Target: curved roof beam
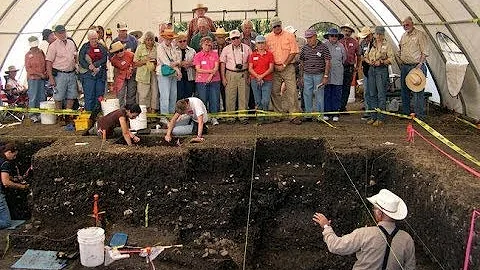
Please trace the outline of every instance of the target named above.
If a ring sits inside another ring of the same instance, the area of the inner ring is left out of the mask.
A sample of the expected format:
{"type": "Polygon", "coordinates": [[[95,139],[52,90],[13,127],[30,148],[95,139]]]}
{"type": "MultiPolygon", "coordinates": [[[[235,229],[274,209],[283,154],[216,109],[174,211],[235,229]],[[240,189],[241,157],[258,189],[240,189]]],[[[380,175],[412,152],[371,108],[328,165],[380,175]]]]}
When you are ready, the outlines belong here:
{"type": "Polygon", "coordinates": [[[88,1],[89,0],[84,0],[82,4],[80,4],[77,8],[72,14],[65,22],[64,25],[68,25],[68,24],[73,17],[78,13],[76,12],[79,12],[88,1]]]}
{"type": "MultiPolygon", "coordinates": [[[[5,55],[5,56],[0,65],[0,67],[3,67],[7,58],[7,57],[10,53],[14,45],[17,41],[19,37],[22,33],[25,28],[32,18],[41,8],[47,1],[48,0],[43,0],[41,3],[29,17],[24,23],[23,25],[10,45],[9,49],[8,50],[5,55]]],[[[14,5],[17,1],[14,1],[15,3],[12,2],[13,5],[10,5],[8,10],[10,10],[14,5]]],[[[7,14],[9,12],[3,13],[2,16],[7,14]]]]}
{"type": "MultiPolygon", "coordinates": [[[[335,5],[340,12],[344,14],[343,15],[349,20],[347,21],[350,21],[358,30],[359,28],[354,22],[350,16],[338,5],[334,2],[336,1],[329,1],[334,5],[335,5]]],[[[342,3],[344,6],[343,2],[342,3]]]]}
{"type": "Polygon", "coordinates": [[[18,1],[19,0],[13,0],[8,6],[5,10],[0,16],[0,24],[3,21],[6,16],[15,5],[18,1]]]}
{"type": "MultiPolygon", "coordinates": [[[[97,8],[97,6],[103,1],[99,1],[87,12],[89,13],[85,13],[85,15],[83,17],[77,25],[74,31],[73,30],[72,36],[78,31],[83,23],[87,18],[90,13],[97,8]]],[[[78,44],[79,46],[82,44],[78,44]]],[[[73,17],[72,15],[71,19],[73,17]]]]}
{"type": "Polygon", "coordinates": [[[358,31],[359,29],[360,31],[360,26],[364,24],[363,23],[361,19],[357,16],[347,4],[345,4],[343,0],[339,0],[339,1],[345,8],[346,9],[354,16],[359,23],[360,25],[354,23],[354,24],[358,31]]]}
{"type": "MultiPolygon", "coordinates": [[[[478,16],[468,4],[469,3],[467,3],[463,0],[458,0],[467,11],[472,17],[473,19],[477,19],[478,17],[478,16]]],[[[477,25],[480,26],[480,21],[479,22],[478,20],[477,25]]]]}
{"type": "MultiPolygon", "coordinates": [[[[106,5],[103,9],[92,22],[89,26],[90,29],[94,24],[95,26],[96,21],[102,16],[109,7],[113,4],[114,0],[111,0],[108,5],[106,5]]],[[[83,44],[83,40],[84,42],[86,35],[87,37],[87,32],[85,32],[85,33],[81,40],[79,44],[83,44]]]]}
{"type": "MultiPolygon", "coordinates": [[[[375,25],[375,23],[369,15],[358,5],[356,1],[358,0],[350,0],[351,3],[359,10],[360,10],[361,13],[369,20],[371,25],[375,25]]],[[[365,25],[362,20],[361,22],[363,26],[364,25],[365,27],[365,25]]]]}

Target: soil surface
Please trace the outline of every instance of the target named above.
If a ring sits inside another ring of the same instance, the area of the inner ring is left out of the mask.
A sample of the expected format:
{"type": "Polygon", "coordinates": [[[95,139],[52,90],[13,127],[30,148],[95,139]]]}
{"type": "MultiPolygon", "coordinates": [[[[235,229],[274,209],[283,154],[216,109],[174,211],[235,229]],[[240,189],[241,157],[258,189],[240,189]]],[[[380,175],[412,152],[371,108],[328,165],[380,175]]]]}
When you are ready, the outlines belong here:
{"type": "MultiPolygon", "coordinates": [[[[331,127],[321,122],[305,122],[298,126],[285,121],[259,125],[253,118],[248,125],[221,123],[217,126],[211,127],[204,143],[190,144],[187,137],[169,144],[157,135],[142,135],[140,144],[129,148],[119,140],[110,140],[104,143],[96,137],[83,137],[80,132],[68,132],[58,125],[19,125],[0,129],[1,141],[16,141],[20,148],[17,164],[22,175],[32,164],[33,168],[27,179],[31,186],[31,193],[14,191],[7,194],[12,216],[18,219],[28,219],[27,223],[12,231],[0,231],[1,240],[9,236],[9,248],[4,259],[0,261],[0,269],[8,269],[27,248],[57,250],[72,252],[77,251],[76,230],[96,224],[92,217],[93,193],[100,196],[101,225],[106,229],[106,244],[114,232],[126,232],[129,236],[128,245],[144,246],[183,244],[182,248],[167,248],[153,262],[158,269],[244,269],[290,269],[351,269],[355,256],[341,256],[330,254],[322,240],[321,229],[311,221],[314,212],[321,212],[331,219],[335,231],[340,235],[348,233],[358,226],[372,225],[368,204],[361,200],[383,188],[388,188],[404,198],[409,208],[409,217],[398,225],[411,234],[416,244],[418,269],[458,269],[462,267],[472,210],[480,208],[480,180],[447,158],[417,135],[413,142],[407,142],[406,128],[410,121],[388,116],[383,127],[371,127],[361,120],[359,114],[341,115],[340,120],[331,127]]],[[[459,121],[454,116],[432,109],[426,121],[429,125],[473,157],[480,157],[480,131],[459,121]]],[[[101,269],[152,269],[145,259],[133,254],[131,258],[117,261],[101,269]]],[[[415,122],[415,129],[446,152],[476,170],[480,168],[444,145],[415,122]]],[[[480,267],[480,240],[477,234],[473,242],[471,269],[480,267]]],[[[76,258],[70,262],[67,269],[84,269],[76,258]]],[[[480,221],[476,221],[476,229],[480,228],[480,221]]]]}

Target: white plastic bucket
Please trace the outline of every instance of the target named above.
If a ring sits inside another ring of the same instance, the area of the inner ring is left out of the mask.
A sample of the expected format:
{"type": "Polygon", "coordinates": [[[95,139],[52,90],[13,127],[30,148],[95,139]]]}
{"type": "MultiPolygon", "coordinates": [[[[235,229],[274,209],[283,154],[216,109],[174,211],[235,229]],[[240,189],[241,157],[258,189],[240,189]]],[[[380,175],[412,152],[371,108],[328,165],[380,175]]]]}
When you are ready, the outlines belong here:
{"type": "Polygon", "coordinates": [[[104,116],[115,110],[119,109],[120,107],[119,99],[105,99],[101,102],[101,106],[102,110],[104,116]]]}
{"type": "Polygon", "coordinates": [[[81,229],[77,232],[80,254],[80,261],[83,266],[88,267],[95,267],[100,265],[104,263],[104,246],[105,234],[103,229],[99,227],[90,227],[81,229]]]}
{"type": "Polygon", "coordinates": [[[140,105],[141,111],[141,113],[134,119],[130,119],[130,129],[133,130],[139,130],[146,129],[147,127],[147,117],[146,112],[147,114],[147,109],[146,105],[140,105]]]}
{"type": "MultiPolygon", "coordinates": [[[[41,124],[56,124],[56,122],[57,116],[54,114],[41,113],[40,115],[41,119],[41,124]]],[[[40,109],[55,109],[55,101],[43,101],[41,102],[40,103],[40,109]]]]}

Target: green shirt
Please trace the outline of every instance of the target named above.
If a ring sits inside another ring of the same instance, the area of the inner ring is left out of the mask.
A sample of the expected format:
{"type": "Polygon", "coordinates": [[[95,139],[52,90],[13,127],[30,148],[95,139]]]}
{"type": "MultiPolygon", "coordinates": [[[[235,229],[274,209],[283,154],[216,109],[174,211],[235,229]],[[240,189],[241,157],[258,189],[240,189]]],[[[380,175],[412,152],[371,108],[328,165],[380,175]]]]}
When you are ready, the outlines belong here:
{"type": "MultiPolygon", "coordinates": [[[[157,55],[157,44],[154,44],[152,49],[149,51],[144,43],[140,43],[135,52],[134,60],[135,62],[140,61],[142,61],[146,59],[155,59],[156,61],[157,55]]],[[[135,78],[137,82],[141,82],[146,84],[150,84],[151,75],[154,70],[153,71],[148,69],[147,65],[143,65],[138,67],[137,68],[136,76],[135,78]]]]}
{"type": "MultiPolygon", "coordinates": [[[[200,32],[198,33],[192,37],[191,41],[189,45],[191,48],[195,49],[196,52],[198,52],[202,50],[200,43],[201,38],[205,37],[203,36],[202,36],[200,32]]],[[[212,39],[212,41],[215,41],[216,39],[215,35],[211,32],[209,31],[206,36],[210,36],[212,39]]]]}

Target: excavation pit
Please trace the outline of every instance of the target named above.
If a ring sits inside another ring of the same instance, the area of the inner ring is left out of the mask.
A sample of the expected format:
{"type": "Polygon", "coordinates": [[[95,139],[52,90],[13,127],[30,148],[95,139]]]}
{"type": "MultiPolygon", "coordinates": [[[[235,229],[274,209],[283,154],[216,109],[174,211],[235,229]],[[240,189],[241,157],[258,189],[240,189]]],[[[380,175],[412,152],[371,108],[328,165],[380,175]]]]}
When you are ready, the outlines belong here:
{"type": "MultiPolygon", "coordinates": [[[[468,201],[470,194],[465,194],[465,202],[459,202],[444,194],[449,193],[439,184],[431,184],[438,176],[420,170],[406,160],[396,147],[381,146],[368,148],[332,148],[333,141],[320,138],[295,138],[285,137],[236,140],[232,143],[216,145],[186,143],[176,147],[154,144],[158,138],[144,136],[145,146],[130,148],[124,145],[106,144],[91,138],[86,145],[73,147],[71,141],[59,140],[37,152],[32,160],[35,171],[32,180],[33,229],[24,233],[28,235],[37,233],[52,239],[65,239],[61,242],[19,235],[10,237],[15,248],[34,248],[76,250],[76,238],[71,238],[78,229],[95,224],[91,216],[94,194],[100,194],[99,209],[106,212],[102,217],[102,224],[107,230],[107,238],[116,231],[128,232],[130,244],[144,246],[159,243],[166,245],[183,243],[184,247],[166,250],[155,262],[161,269],[242,269],[247,217],[250,216],[246,263],[247,269],[351,269],[355,256],[339,256],[329,253],[322,240],[321,229],[311,221],[314,212],[322,212],[332,219],[335,231],[340,235],[350,233],[354,228],[374,224],[355,189],[364,197],[370,196],[382,188],[389,188],[403,198],[409,207],[409,217],[399,226],[411,234],[416,244],[418,269],[438,269],[437,258],[445,269],[454,268],[462,263],[470,212],[468,201]],[[148,229],[144,216],[148,204],[148,229]],[[251,183],[251,205],[249,209],[251,183]]],[[[145,269],[144,260],[134,258],[117,262],[104,269],[145,269]]],[[[474,254],[478,254],[478,238],[474,243],[474,254]]],[[[70,269],[80,269],[79,262],[75,262],[70,269]]],[[[472,265],[478,265],[478,259],[474,257],[472,265]]]]}

